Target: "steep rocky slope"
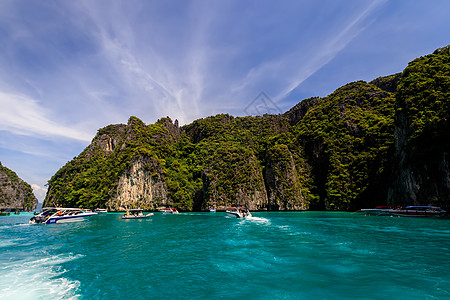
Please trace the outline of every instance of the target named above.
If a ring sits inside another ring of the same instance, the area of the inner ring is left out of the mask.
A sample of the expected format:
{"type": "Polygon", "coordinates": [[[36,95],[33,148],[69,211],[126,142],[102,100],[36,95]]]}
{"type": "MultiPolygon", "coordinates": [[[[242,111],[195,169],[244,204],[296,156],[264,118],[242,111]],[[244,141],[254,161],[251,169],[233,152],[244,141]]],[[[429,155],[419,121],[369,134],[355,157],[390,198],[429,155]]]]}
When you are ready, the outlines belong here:
{"type": "Polygon", "coordinates": [[[38,202],[37,198],[33,194],[31,186],[18,177],[16,173],[9,169],[5,167],[0,163],[0,208],[6,208],[22,210],[34,210],[38,202]]]}
{"type": "Polygon", "coordinates": [[[449,164],[450,142],[450,130],[449,126],[450,110],[450,48],[446,47],[437,50],[432,54],[417,59],[411,62],[401,75],[396,96],[395,160],[392,170],[392,184],[389,190],[388,203],[398,205],[414,205],[433,204],[450,209],[450,168],[449,164]]]}
{"type": "Polygon", "coordinates": [[[401,73],[375,79],[371,82],[358,81],[345,85],[326,97],[305,99],[284,114],[249,117],[235,117],[225,114],[199,119],[182,127],[167,117],[148,125],[132,116],[126,124],[111,125],[99,130],[92,142],[81,154],[62,168],[50,179],[45,205],[81,206],[91,208],[106,207],[116,210],[135,207],[154,209],[160,206],[175,206],[182,210],[205,210],[212,206],[222,209],[236,205],[245,205],[254,210],[304,210],[309,209],[350,210],[384,204],[437,204],[449,209],[450,182],[448,156],[450,138],[448,129],[450,77],[449,47],[445,47],[432,54],[414,61],[401,73]]]}

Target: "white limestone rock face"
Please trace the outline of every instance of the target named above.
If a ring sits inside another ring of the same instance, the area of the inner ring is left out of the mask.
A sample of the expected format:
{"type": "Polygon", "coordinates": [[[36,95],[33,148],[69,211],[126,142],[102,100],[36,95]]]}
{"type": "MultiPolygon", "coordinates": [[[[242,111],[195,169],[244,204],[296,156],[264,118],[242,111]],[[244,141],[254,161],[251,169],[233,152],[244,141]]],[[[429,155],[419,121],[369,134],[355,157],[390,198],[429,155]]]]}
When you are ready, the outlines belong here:
{"type": "Polygon", "coordinates": [[[165,183],[162,179],[162,172],[161,168],[157,162],[151,158],[140,156],[140,157],[133,159],[128,169],[121,176],[118,182],[115,195],[107,202],[107,207],[111,210],[124,210],[132,208],[139,208],[147,210],[154,210],[162,206],[168,206],[171,204],[168,198],[167,187],[165,183]]]}

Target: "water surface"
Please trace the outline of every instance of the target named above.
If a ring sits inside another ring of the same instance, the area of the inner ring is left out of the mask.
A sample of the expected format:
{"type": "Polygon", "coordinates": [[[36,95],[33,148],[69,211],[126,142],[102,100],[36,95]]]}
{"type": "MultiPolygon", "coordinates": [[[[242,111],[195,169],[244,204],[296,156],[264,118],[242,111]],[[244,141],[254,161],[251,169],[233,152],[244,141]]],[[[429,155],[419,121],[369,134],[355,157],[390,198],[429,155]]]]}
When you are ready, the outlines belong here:
{"type": "Polygon", "coordinates": [[[29,215],[0,217],[0,299],[117,299],[121,298],[150,299],[236,298],[268,299],[450,299],[450,219],[438,218],[413,218],[369,217],[353,213],[319,212],[277,212],[255,213],[253,218],[239,219],[218,213],[182,213],[178,215],[155,215],[145,220],[120,220],[120,214],[98,215],[85,222],[50,225],[28,225],[29,215]]]}

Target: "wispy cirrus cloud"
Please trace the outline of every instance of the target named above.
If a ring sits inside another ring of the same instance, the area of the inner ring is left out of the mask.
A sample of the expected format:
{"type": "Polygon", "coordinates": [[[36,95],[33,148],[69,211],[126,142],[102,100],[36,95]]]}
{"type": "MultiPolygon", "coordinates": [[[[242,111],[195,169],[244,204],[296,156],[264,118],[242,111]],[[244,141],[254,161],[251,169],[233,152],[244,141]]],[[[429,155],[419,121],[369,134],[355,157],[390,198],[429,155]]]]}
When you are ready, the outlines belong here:
{"type": "Polygon", "coordinates": [[[10,94],[0,92],[0,107],[3,107],[0,111],[0,130],[8,131],[20,135],[25,135],[40,136],[45,139],[46,137],[55,136],[77,140],[85,142],[91,140],[92,136],[87,133],[75,130],[67,126],[62,126],[49,119],[47,111],[40,106],[38,102],[24,95],[10,94]]]}
{"type": "Polygon", "coordinates": [[[368,19],[372,13],[384,4],[388,0],[379,0],[370,2],[353,11],[349,11],[343,20],[335,20],[336,24],[330,27],[333,29],[325,32],[323,36],[318,36],[316,40],[310,41],[305,45],[301,43],[295,44],[291,50],[278,56],[272,60],[266,61],[262,61],[248,72],[245,78],[238,83],[234,88],[235,93],[248,90],[254,90],[263,86],[267,83],[271,89],[272,99],[277,102],[282,100],[288,96],[292,91],[298,87],[307,79],[331,61],[338,54],[372,22],[368,19]]]}
{"type": "MultiPolygon", "coordinates": [[[[130,8],[125,2],[115,2],[106,8],[94,2],[85,2],[76,6],[79,11],[88,12],[87,17],[93,25],[91,35],[99,47],[98,58],[105,61],[109,68],[110,74],[119,85],[127,99],[119,105],[124,112],[138,111],[143,119],[154,119],[168,115],[185,123],[201,116],[200,105],[208,73],[206,69],[209,47],[204,39],[213,13],[205,14],[199,12],[196,6],[189,4],[182,5],[186,10],[180,14],[172,11],[173,7],[148,3],[142,4],[143,7],[130,8]],[[177,22],[167,22],[167,14],[178,17],[177,22]],[[143,9],[149,11],[149,15],[144,15],[139,12],[143,9]],[[116,17],[119,11],[120,17],[116,17]]],[[[206,7],[212,7],[205,1],[206,7]]]]}
{"type": "MultiPolygon", "coordinates": [[[[262,1],[154,0],[110,1],[106,0],[48,1],[5,0],[0,2],[0,137],[0,159],[13,164],[19,161],[18,156],[45,162],[40,170],[52,169],[40,177],[47,176],[60,165],[78,154],[94,135],[97,129],[112,123],[125,123],[132,114],[149,124],[161,117],[168,116],[185,124],[196,119],[219,113],[243,115],[248,104],[263,91],[285,111],[306,97],[326,94],[346,82],[400,71],[411,59],[445,45],[450,20],[445,13],[450,7],[449,1],[439,0],[434,6],[423,0],[411,2],[380,0],[262,1]]],[[[26,163],[16,163],[17,169],[27,169],[26,163]]]]}

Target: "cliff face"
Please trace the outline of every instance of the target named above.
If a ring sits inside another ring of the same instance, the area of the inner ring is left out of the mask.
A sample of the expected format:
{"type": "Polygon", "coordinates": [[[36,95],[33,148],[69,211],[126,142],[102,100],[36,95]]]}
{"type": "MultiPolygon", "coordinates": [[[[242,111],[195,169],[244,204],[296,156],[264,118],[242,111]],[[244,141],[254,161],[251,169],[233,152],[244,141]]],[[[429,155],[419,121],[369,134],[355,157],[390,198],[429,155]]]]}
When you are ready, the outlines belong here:
{"type": "Polygon", "coordinates": [[[220,210],[224,210],[231,206],[243,205],[252,210],[265,210],[268,206],[268,200],[263,178],[258,161],[255,156],[250,153],[241,152],[236,149],[229,150],[227,149],[222,149],[210,159],[215,161],[206,167],[202,177],[203,182],[202,195],[202,209],[206,209],[209,207],[215,207],[220,210]],[[221,163],[217,163],[220,156],[221,163]]]}
{"type": "Polygon", "coordinates": [[[173,204],[168,199],[167,186],[161,177],[162,171],[161,166],[154,159],[144,156],[140,156],[135,158],[130,162],[130,166],[119,178],[116,189],[112,196],[106,203],[106,207],[111,210],[116,210],[120,211],[129,208],[139,208],[149,210],[155,210],[159,207],[171,206],[173,204]]]}
{"type": "Polygon", "coordinates": [[[127,126],[120,124],[118,125],[111,125],[106,128],[102,131],[99,131],[98,135],[93,140],[91,144],[85,151],[86,155],[85,158],[88,160],[99,151],[103,151],[103,156],[107,156],[114,153],[114,152],[119,145],[121,151],[124,149],[126,145],[123,141],[125,134],[126,134],[127,126]]]}
{"type": "Polygon", "coordinates": [[[167,186],[163,179],[164,175],[159,157],[163,156],[159,145],[164,144],[171,145],[175,141],[178,134],[177,125],[172,124],[171,119],[165,119],[151,126],[146,126],[139,118],[131,117],[127,125],[111,125],[99,130],[92,142],[79,156],[69,162],[54,175],[49,182],[49,188],[43,206],[51,206],[62,205],[68,207],[82,207],[94,209],[98,207],[107,208],[111,210],[122,210],[130,208],[154,209],[159,206],[170,204],[168,195],[167,186]],[[141,147],[142,143],[149,147],[141,147]]]}
{"type": "Polygon", "coordinates": [[[313,97],[302,101],[284,114],[249,117],[235,117],[225,114],[200,119],[182,127],[167,117],[148,125],[132,116],[127,124],[111,125],[100,129],[90,145],[77,157],[69,162],[52,177],[44,205],[82,206],[91,208],[104,207],[115,210],[137,207],[152,210],[160,206],[174,206],[181,210],[205,210],[213,206],[220,210],[231,206],[244,205],[253,210],[352,210],[379,205],[435,204],[450,209],[450,179],[449,170],[450,132],[448,124],[450,113],[450,63],[449,46],[410,63],[403,73],[378,78],[369,83],[362,81],[346,84],[324,98],[313,97]]]}
{"type": "Polygon", "coordinates": [[[395,126],[395,153],[392,171],[392,183],[389,190],[388,203],[394,205],[424,205],[431,204],[440,206],[448,210],[450,209],[450,175],[449,171],[450,131],[448,120],[450,116],[450,48],[446,47],[436,51],[432,54],[417,59],[410,63],[401,76],[397,93],[395,126]]]}
{"type": "Polygon", "coordinates": [[[286,145],[278,145],[271,148],[268,152],[268,162],[265,171],[265,177],[266,187],[268,194],[268,210],[304,210],[308,208],[308,203],[304,198],[301,191],[301,183],[299,179],[292,154],[286,145]]]}
{"type": "Polygon", "coordinates": [[[379,201],[386,198],[387,186],[379,183],[386,179],[390,147],[392,147],[393,131],[394,98],[392,94],[382,90],[371,84],[361,81],[348,84],[338,89],[330,95],[320,100],[313,108],[308,111],[302,119],[295,127],[296,137],[301,142],[308,162],[311,166],[311,170],[314,182],[313,191],[316,197],[310,206],[315,209],[340,210],[349,210],[372,201],[379,201]],[[371,193],[364,193],[369,190],[375,191],[371,193]],[[360,197],[365,194],[365,199],[360,197]]]}
{"type": "Polygon", "coordinates": [[[305,116],[308,111],[316,106],[319,102],[320,98],[318,97],[313,97],[311,98],[302,100],[302,101],[297,104],[289,110],[283,114],[289,121],[290,125],[295,125],[305,116]]]}
{"type": "Polygon", "coordinates": [[[6,208],[24,210],[31,210],[35,209],[38,203],[37,199],[33,194],[31,186],[18,177],[16,173],[5,167],[0,163],[0,208],[6,208]]]}

